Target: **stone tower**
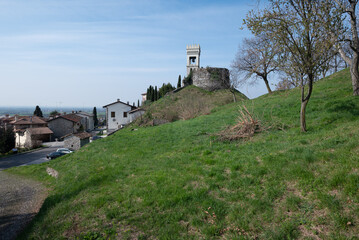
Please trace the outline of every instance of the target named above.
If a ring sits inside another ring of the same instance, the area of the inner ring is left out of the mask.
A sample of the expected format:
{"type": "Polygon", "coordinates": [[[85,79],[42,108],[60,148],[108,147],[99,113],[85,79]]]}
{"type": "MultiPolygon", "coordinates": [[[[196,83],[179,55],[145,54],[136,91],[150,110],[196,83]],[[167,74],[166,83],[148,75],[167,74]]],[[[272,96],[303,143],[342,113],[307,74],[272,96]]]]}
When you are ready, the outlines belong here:
{"type": "Polygon", "coordinates": [[[200,66],[200,46],[199,44],[197,45],[187,45],[186,49],[187,51],[187,77],[189,74],[191,69],[198,69],[200,66]]]}

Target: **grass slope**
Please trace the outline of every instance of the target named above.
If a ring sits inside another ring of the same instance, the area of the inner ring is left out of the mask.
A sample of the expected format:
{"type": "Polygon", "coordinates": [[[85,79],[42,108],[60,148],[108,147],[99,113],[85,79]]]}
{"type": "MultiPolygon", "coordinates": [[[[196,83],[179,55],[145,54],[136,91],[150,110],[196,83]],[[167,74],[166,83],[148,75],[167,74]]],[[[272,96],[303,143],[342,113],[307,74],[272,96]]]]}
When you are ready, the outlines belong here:
{"type": "Polygon", "coordinates": [[[211,114],[186,121],[179,121],[155,127],[139,128],[137,132],[125,129],[107,138],[88,145],[79,151],[48,163],[10,169],[9,172],[31,177],[46,183],[51,190],[40,212],[21,237],[25,239],[58,239],[67,238],[96,239],[100,238],[141,239],[291,239],[299,238],[314,239],[357,239],[359,231],[359,156],[359,98],[352,96],[348,69],[344,70],[316,83],[307,109],[308,133],[301,133],[299,127],[300,93],[298,89],[266,95],[251,101],[245,101],[248,108],[253,110],[263,123],[273,126],[280,126],[283,130],[272,129],[254,136],[251,140],[229,143],[216,141],[214,134],[229,124],[234,124],[238,113],[238,103],[214,109],[211,114]],[[57,180],[46,175],[45,167],[52,167],[60,173],[57,180]]]}
{"type": "MultiPolygon", "coordinates": [[[[184,88],[178,92],[169,94],[151,104],[144,107],[146,110],[146,115],[137,121],[142,125],[151,125],[151,119],[161,119],[170,122],[178,120],[188,120],[199,116],[208,114],[216,107],[225,105],[229,103],[233,102],[233,95],[228,89],[224,89],[211,92],[201,89],[192,85],[184,88]]],[[[235,92],[237,102],[248,98],[240,92],[235,92]]]]}

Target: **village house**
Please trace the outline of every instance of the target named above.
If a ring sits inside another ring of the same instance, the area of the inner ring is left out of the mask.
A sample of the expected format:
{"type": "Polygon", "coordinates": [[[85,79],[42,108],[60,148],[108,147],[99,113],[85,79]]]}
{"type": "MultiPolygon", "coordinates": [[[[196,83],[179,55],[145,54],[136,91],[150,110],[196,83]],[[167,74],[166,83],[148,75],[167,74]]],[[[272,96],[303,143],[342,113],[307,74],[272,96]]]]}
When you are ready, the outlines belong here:
{"type": "Polygon", "coordinates": [[[121,128],[122,125],[125,125],[131,122],[130,120],[129,113],[132,110],[136,109],[136,107],[123,102],[118,99],[117,101],[104,106],[102,107],[107,109],[106,110],[106,121],[107,129],[110,131],[116,130],[120,128],[121,128]]]}
{"type": "Polygon", "coordinates": [[[63,137],[68,134],[77,133],[78,131],[85,130],[86,120],[86,119],[79,116],[74,113],[71,114],[61,115],[55,118],[48,120],[48,126],[53,132],[53,138],[55,138],[59,139],[63,137]]]}
{"type": "Polygon", "coordinates": [[[51,136],[53,132],[47,127],[47,122],[41,118],[36,116],[19,116],[15,115],[13,118],[14,120],[8,123],[8,126],[12,126],[14,129],[16,139],[15,143],[16,147],[21,148],[32,148],[40,146],[43,142],[47,142],[51,140],[51,136]]]}
{"type": "Polygon", "coordinates": [[[81,121],[83,124],[85,130],[88,131],[93,131],[94,129],[94,115],[86,112],[78,111],[80,112],[76,112],[75,114],[80,117],[83,118],[81,121]]]}
{"type": "Polygon", "coordinates": [[[80,132],[82,133],[78,133],[70,134],[64,137],[64,147],[70,149],[74,151],[79,150],[81,147],[90,142],[90,140],[91,134],[90,134],[86,132],[80,132]]]}

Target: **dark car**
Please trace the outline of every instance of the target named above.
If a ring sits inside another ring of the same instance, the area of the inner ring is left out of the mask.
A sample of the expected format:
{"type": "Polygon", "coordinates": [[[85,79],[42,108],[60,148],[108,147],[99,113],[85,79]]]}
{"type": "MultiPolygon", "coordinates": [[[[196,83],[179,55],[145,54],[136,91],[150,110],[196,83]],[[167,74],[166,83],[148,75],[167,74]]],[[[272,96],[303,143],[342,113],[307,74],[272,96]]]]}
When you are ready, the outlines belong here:
{"type": "Polygon", "coordinates": [[[65,152],[53,152],[49,154],[46,156],[48,159],[54,159],[58,157],[62,156],[66,154],[65,152]]]}

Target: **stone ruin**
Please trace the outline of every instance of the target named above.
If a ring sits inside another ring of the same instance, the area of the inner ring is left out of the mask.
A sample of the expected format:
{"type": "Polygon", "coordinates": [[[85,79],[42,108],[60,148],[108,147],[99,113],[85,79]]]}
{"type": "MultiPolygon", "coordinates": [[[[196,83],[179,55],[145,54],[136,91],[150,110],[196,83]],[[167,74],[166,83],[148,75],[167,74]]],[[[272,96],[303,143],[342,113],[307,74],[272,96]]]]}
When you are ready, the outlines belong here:
{"type": "Polygon", "coordinates": [[[192,70],[192,84],[208,91],[212,91],[222,89],[226,89],[230,88],[230,74],[228,69],[224,68],[216,68],[212,67],[200,68],[200,51],[201,53],[200,45],[189,45],[186,47],[187,53],[187,74],[188,76],[192,70]]]}

